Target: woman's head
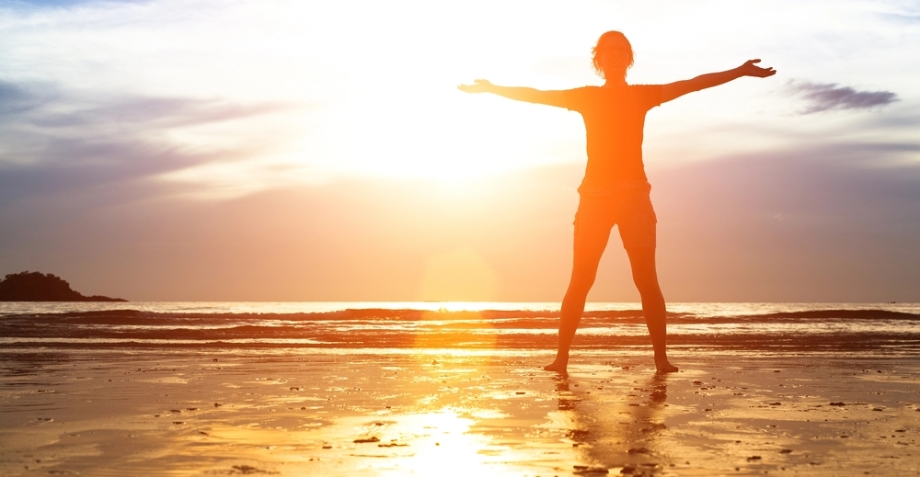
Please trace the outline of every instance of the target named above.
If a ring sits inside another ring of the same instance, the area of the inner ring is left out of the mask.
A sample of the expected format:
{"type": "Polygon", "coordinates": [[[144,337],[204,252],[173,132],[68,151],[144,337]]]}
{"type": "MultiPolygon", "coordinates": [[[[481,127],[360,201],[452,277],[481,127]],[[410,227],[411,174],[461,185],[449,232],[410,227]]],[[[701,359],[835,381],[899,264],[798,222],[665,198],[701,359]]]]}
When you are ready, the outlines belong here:
{"type": "Polygon", "coordinates": [[[608,31],[601,36],[593,50],[593,65],[598,74],[605,79],[617,79],[621,78],[625,79],[627,69],[633,65],[633,52],[630,44],[625,35],[618,31],[608,31]]]}

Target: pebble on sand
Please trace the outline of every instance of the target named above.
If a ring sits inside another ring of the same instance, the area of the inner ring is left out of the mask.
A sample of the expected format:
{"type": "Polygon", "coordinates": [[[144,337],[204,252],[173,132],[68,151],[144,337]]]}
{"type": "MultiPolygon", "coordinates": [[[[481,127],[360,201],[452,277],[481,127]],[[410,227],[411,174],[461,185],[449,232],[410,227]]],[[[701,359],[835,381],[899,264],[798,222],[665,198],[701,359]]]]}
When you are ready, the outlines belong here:
{"type": "MultiPolygon", "coordinates": [[[[603,467],[592,467],[581,465],[573,465],[573,474],[579,475],[594,474],[608,474],[609,472],[607,468],[603,467]]],[[[631,473],[630,471],[626,473],[631,473]]],[[[624,466],[624,470],[626,469],[624,466]]]]}
{"type": "Polygon", "coordinates": [[[235,465],[230,468],[234,469],[233,473],[238,473],[246,475],[255,474],[276,474],[279,472],[274,472],[247,465],[235,465]]]}

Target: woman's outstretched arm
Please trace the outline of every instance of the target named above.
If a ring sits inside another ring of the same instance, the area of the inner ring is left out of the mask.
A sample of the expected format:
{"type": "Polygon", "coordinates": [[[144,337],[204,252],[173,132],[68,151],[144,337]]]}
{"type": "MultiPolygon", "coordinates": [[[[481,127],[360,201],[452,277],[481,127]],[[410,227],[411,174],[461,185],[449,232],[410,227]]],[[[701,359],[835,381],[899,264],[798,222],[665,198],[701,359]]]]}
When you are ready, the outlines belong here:
{"type": "Polygon", "coordinates": [[[462,91],[470,93],[492,93],[507,98],[515,100],[560,107],[564,107],[564,91],[545,91],[527,87],[510,87],[494,85],[487,80],[477,79],[473,84],[459,85],[458,88],[462,91]]]}
{"type": "Polygon", "coordinates": [[[745,76],[759,77],[762,78],[774,75],[776,72],[772,67],[768,68],[763,68],[755,65],[755,63],[760,63],[759,59],[747,61],[742,65],[734,69],[722,72],[701,75],[689,80],[680,81],[663,85],[663,95],[662,102],[667,102],[692,92],[724,84],[738,78],[745,76]]]}

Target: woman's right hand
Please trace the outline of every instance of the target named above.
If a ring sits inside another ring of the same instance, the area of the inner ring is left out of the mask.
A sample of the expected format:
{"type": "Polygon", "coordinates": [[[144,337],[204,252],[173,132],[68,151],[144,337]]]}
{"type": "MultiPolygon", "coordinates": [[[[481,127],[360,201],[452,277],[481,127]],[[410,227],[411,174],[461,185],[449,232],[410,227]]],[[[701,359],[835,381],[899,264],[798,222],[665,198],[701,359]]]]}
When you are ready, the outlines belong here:
{"type": "Polygon", "coordinates": [[[471,84],[463,84],[458,86],[459,90],[469,93],[479,93],[490,92],[493,86],[493,84],[487,80],[483,79],[477,79],[471,84]]]}

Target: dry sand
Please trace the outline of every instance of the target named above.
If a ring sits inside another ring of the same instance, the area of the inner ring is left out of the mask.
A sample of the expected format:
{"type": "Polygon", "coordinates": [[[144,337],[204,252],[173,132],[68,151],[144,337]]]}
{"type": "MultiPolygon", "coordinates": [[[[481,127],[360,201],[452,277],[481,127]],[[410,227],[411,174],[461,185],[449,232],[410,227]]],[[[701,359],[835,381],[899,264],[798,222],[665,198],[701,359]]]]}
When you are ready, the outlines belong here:
{"type": "Polygon", "coordinates": [[[427,352],[414,355],[341,355],[246,351],[212,353],[71,351],[55,352],[3,350],[0,386],[0,475],[373,475],[552,476],[620,474],[648,475],[917,475],[920,470],[920,361],[914,358],[880,359],[805,357],[675,356],[682,372],[659,378],[645,359],[582,354],[566,379],[540,369],[550,355],[519,358],[427,352]]]}

